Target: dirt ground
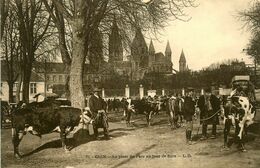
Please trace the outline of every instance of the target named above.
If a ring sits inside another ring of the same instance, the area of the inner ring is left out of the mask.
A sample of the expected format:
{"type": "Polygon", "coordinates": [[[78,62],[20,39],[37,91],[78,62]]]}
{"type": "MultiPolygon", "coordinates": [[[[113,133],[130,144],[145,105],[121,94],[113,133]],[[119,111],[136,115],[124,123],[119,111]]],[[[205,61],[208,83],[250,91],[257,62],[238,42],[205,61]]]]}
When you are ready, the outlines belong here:
{"type": "MultiPolygon", "coordinates": [[[[121,113],[109,114],[110,124],[110,130],[111,140],[92,140],[92,136],[83,138],[81,133],[76,134],[74,139],[70,135],[68,140],[70,145],[74,147],[67,154],[61,148],[61,144],[59,138],[59,134],[55,133],[44,135],[41,139],[35,136],[29,135],[25,135],[20,147],[20,152],[24,154],[23,158],[18,160],[13,157],[13,149],[11,141],[11,129],[1,129],[1,167],[33,168],[50,167],[77,168],[88,168],[86,167],[99,168],[107,167],[112,168],[134,168],[138,167],[147,168],[171,168],[221,168],[225,167],[232,168],[260,168],[260,131],[259,124],[254,124],[248,135],[246,146],[247,152],[240,152],[235,143],[229,151],[222,151],[223,139],[223,125],[218,126],[218,134],[217,139],[208,139],[204,141],[198,140],[201,133],[201,128],[199,129],[198,121],[195,121],[193,135],[196,143],[192,145],[187,145],[185,141],[185,128],[183,127],[176,130],[171,130],[168,124],[167,115],[162,112],[161,114],[153,117],[152,126],[147,128],[144,115],[134,115],[133,120],[132,127],[126,127],[125,122],[121,121],[121,113]]],[[[212,132],[209,127],[208,133],[212,132]]],[[[89,132],[93,133],[91,127],[89,132]]]]}

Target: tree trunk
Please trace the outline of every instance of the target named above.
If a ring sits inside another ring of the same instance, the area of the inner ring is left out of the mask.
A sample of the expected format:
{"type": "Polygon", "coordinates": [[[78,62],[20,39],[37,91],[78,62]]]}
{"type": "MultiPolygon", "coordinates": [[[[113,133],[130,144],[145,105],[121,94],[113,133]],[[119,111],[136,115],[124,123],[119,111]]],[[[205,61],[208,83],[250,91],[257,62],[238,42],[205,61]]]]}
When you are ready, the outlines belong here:
{"type": "Polygon", "coordinates": [[[20,76],[17,87],[16,94],[16,102],[19,103],[21,99],[20,96],[21,88],[23,77],[21,74],[20,76]]]}
{"type": "MultiPolygon", "coordinates": [[[[62,14],[59,14],[59,23],[60,24],[56,23],[57,24],[59,41],[59,46],[62,58],[62,61],[65,65],[65,70],[66,72],[70,72],[71,60],[66,43],[65,34],[66,34],[65,29],[64,19],[62,14]]],[[[70,100],[69,79],[70,81],[69,73],[67,77],[65,80],[65,97],[70,100]]],[[[58,13],[57,10],[56,12],[58,13]]]]}
{"type": "Polygon", "coordinates": [[[85,59],[85,41],[84,32],[87,30],[84,30],[84,22],[83,9],[81,5],[83,4],[83,1],[77,0],[79,1],[75,1],[75,13],[78,15],[73,19],[72,26],[72,37],[73,35],[72,42],[72,47],[73,45],[72,53],[73,57],[72,58],[70,70],[70,78],[69,83],[70,97],[71,103],[73,107],[82,108],[86,107],[85,106],[85,98],[83,90],[83,71],[85,59]]]}
{"type": "Polygon", "coordinates": [[[69,84],[70,92],[70,99],[73,107],[82,108],[86,107],[85,106],[85,98],[83,90],[83,76],[84,58],[83,56],[84,52],[84,43],[78,42],[80,41],[78,38],[77,42],[73,41],[73,56],[71,65],[70,76],[69,84]]]}
{"type": "Polygon", "coordinates": [[[8,82],[9,92],[9,103],[13,103],[14,102],[13,95],[13,84],[15,83],[11,82],[8,82]]]}
{"type": "Polygon", "coordinates": [[[31,71],[32,67],[31,69],[32,66],[30,64],[24,67],[24,74],[23,78],[22,82],[23,81],[22,91],[22,95],[23,99],[22,97],[23,102],[28,103],[29,103],[29,97],[30,85],[31,71]]]}

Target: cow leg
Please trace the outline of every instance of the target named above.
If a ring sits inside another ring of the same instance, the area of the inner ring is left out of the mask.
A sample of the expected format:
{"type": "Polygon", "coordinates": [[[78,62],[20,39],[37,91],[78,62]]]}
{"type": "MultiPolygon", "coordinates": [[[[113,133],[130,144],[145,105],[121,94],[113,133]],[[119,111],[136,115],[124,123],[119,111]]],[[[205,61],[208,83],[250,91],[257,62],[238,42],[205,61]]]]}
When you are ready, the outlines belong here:
{"type": "Polygon", "coordinates": [[[15,129],[16,128],[12,128],[12,141],[14,149],[14,157],[18,159],[22,158],[21,157],[20,153],[19,152],[19,145],[23,137],[24,133],[23,131],[15,129]]]}
{"type": "Polygon", "coordinates": [[[173,120],[174,128],[178,128],[178,117],[174,111],[173,116],[173,120]]]}
{"type": "Polygon", "coordinates": [[[237,137],[236,136],[238,143],[238,148],[243,152],[245,152],[246,151],[244,143],[245,139],[244,140],[245,136],[245,132],[244,129],[246,129],[242,127],[242,128],[238,125],[240,124],[237,124],[238,129],[237,129],[236,133],[237,137]],[[241,132],[241,136],[239,135],[241,132]],[[239,131],[239,134],[237,134],[238,133],[239,131]],[[242,133],[241,131],[242,130],[242,133]]]}
{"type": "Polygon", "coordinates": [[[94,137],[96,139],[98,139],[98,129],[96,125],[95,124],[93,125],[94,137]]]}
{"type": "Polygon", "coordinates": [[[150,126],[150,112],[147,112],[146,115],[147,125],[150,126]]]}
{"type": "Polygon", "coordinates": [[[148,118],[149,120],[148,126],[151,126],[151,121],[153,114],[154,116],[154,111],[150,111],[149,114],[148,118]]]}
{"type": "Polygon", "coordinates": [[[131,114],[131,112],[127,110],[126,117],[127,126],[130,126],[131,114]]]}
{"type": "Polygon", "coordinates": [[[60,127],[61,130],[60,135],[61,140],[62,144],[62,148],[66,151],[64,152],[68,152],[69,151],[66,145],[66,128],[64,127],[60,127]]]}
{"type": "Polygon", "coordinates": [[[169,119],[171,125],[171,129],[175,129],[174,128],[173,116],[174,118],[173,113],[171,110],[170,114],[169,119]]]}
{"type": "Polygon", "coordinates": [[[228,141],[228,136],[230,132],[231,124],[232,126],[232,121],[230,119],[226,119],[224,127],[224,149],[226,147],[230,147],[227,145],[228,141]]]}

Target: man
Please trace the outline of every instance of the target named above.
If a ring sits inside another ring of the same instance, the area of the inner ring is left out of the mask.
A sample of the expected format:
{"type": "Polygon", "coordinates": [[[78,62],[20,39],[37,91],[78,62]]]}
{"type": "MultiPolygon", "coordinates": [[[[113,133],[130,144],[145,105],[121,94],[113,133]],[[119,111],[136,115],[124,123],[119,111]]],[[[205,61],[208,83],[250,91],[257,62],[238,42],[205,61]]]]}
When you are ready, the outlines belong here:
{"type": "Polygon", "coordinates": [[[89,106],[90,110],[92,113],[92,117],[94,120],[93,128],[94,132],[95,139],[98,139],[98,128],[103,128],[104,130],[104,137],[105,139],[109,139],[108,126],[108,124],[106,112],[106,104],[103,99],[99,96],[99,94],[101,90],[97,88],[94,89],[94,94],[92,95],[91,96],[89,100],[89,106]]]}
{"type": "Polygon", "coordinates": [[[189,91],[188,89],[188,93],[187,95],[184,99],[184,110],[183,112],[184,118],[186,121],[186,143],[190,145],[192,144],[192,138],[193,122],[193,117],[195,113],[195,104],[196,104],[194,99],[193,96],[193,91],[191,88],[189,91]]]}
{"type": "Polygon", "coordinates": [[[200,96],[199,100],[198,101],[198,106],[200,110],[200,124],[202,124],[202,135],[201,140],[203,140],[207,139],[207,125],[212,125],[212,133],[211,138],[214,139],[216,138],[216,133],[217,125],[219,124],[219,120],[218,117],[220,113],[220,101],[216,96],[212,94],[210,89],[205,89],[205,95],[200,96]]]}

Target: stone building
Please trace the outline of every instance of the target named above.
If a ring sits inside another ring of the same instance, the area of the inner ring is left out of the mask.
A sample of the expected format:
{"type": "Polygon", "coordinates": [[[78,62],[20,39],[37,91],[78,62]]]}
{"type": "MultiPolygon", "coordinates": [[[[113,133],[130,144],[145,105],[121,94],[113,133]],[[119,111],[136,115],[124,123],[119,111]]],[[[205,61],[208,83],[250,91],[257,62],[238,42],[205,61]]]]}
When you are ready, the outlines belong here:
{"type": "Polygon", "coordinates": [[[162,52],[156,53],[152,40],[151,41],[148,49],[147,45],[141,30],[141,29],[137,27],[134,38],[131,44],[130,49],[131,53],[126,61],[123,58],[123,54],[122,39],[120,35],[118,27],[116,22],[114,21],[111,29],[111,33],[109,36],[109,58],[108,63],[110,68],[114,70],[117,74],[128,76],[130,80],[135,81],[143,79],[144,75],[151,72],[156,72],[168,74],[172,74],[172,63],[171,59],[172,53],[169,42],[168,41],[165,52],[165,56],[162,52]]]}

